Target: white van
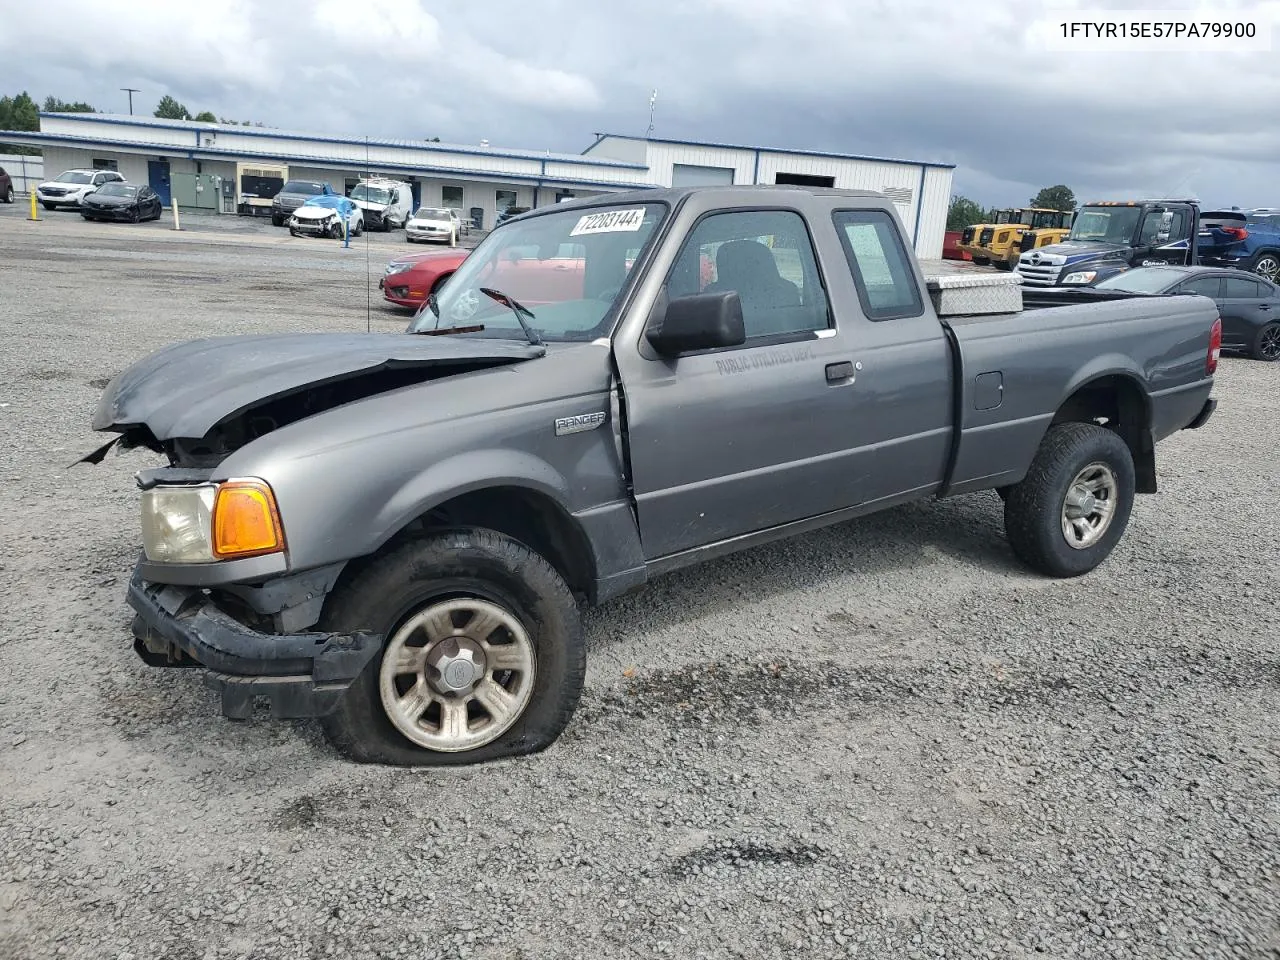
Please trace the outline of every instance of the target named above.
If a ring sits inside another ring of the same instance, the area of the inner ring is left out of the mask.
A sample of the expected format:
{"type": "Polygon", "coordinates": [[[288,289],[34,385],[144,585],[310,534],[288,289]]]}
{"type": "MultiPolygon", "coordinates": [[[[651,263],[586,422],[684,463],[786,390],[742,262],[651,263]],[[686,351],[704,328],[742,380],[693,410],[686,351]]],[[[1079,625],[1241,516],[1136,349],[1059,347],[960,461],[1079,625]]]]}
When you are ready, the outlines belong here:
{"type": "Polygon", "coordinates": [[[405,182],[379,178],[361,179],[351,190],[349,198],[362,209],[366,229],[388,231],[394,228],[403,228],[411,217],[413,210],[413,197],[410,185],[405,182]]]}

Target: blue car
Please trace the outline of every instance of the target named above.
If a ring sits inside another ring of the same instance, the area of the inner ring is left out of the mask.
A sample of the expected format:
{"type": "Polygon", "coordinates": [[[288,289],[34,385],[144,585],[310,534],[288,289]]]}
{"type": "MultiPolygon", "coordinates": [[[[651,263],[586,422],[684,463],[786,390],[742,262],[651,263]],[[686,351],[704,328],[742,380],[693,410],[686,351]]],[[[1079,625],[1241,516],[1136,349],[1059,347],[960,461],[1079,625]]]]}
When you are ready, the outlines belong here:
{"type": "Polygon", "coordinates": [[[1273,282],[1280,280],[1280,208],[1258,208],[1250,211],[1236,209],[1202,213],[1198,243],[1201,263],[1206,266],[1242,268],[1273,282]]]}

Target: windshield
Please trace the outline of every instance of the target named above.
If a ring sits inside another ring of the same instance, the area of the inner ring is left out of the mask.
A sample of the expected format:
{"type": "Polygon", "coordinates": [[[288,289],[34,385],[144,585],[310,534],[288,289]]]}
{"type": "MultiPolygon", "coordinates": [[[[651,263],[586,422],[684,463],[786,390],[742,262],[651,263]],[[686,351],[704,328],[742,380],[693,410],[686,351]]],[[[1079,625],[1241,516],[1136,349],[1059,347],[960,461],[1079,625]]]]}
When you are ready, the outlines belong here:
{"type": "Polygon", "coordinates": [[[82,172],[72,171],[68,171],[61,174],[57,177],[55,182],[60,182],[80,184],[86,184],[90,183],[92,179],[92,175],[82,172]]]}
{"type": "Polygon", "coordinates": [[[280,192],[290,194],[318,195],[323,193],[323,184],[317,182],[292,180],[286,183],[280,192]]]}
{"type": "Polygon", "coordinates": [[[451,219],[449,211],[443,209],[433,208],[421,208],[415,216],[419,219],[430,220],[447,220],[451,219]]]}
{"type": "Polygon", "coordinates": [[[136,196],[138,189],[136,186],[114,182],[103,185],[96,193],[100,196],[116,196],[131,197],[136,196]]]}
{"type": "Polygon", "coordinates": [[[390,193],[388,189],[381,187],[375,187],[361,184],[353,188],[350,194],[351,200],[360,200],[373,203],[386,204],[390,203],[390,193]]]}
{"type": "Polygon", "coordinates": [[[1095,285],[1095,289],[1102,289],[1138,293],[1159,293],[1186,276],[1183,272],[1165,268],[1136,268],[1100,281],[1095,285]]]}
{"type": "Polygon", "coordinates": [[[435,302],[438,318],[429,301],[410,323],[409,332],[481,324],[486,328],[476,336],[526,340],[514,310],[482,293],[481,288],[500,291],[534,313],[523,318],[542,340],[551,342],[588,341],[605,334],[606,323],[632,268],[667,212],[663,203],[640,204],[551,213],[503,226],[487,236],[442,288],[435,302]]]}
{"type": "Polygon", "coordinates": [[[1068,238],[1072,240],[1098,241],[1126,245],[1130,243],[1143,211],[1141,207],[1099,207],[1085,206],[1080,209],[1068,238]]]}
{"type": "Polygon", "coordinates": [[[1061,213],[1055,212],[1042,211],[1034,214],[1031,225],[1034,229],[1046,229],[1055,228],[1065,225],[1065,215],[1061,213]]]}

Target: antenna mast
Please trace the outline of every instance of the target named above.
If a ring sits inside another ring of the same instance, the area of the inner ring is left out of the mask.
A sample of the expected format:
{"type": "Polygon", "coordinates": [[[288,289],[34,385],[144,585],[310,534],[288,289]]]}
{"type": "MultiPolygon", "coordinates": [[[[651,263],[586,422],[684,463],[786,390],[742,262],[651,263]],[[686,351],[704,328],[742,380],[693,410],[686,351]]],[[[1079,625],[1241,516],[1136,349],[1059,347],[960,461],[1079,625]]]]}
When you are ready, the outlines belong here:
{"type": "Polygon", "coordinates": [[[648,129],[646,135],[646,139],[651,138],[654,132],[654,116],[658,90],[654,88],[649,100],[650,112],[648,129]]]}

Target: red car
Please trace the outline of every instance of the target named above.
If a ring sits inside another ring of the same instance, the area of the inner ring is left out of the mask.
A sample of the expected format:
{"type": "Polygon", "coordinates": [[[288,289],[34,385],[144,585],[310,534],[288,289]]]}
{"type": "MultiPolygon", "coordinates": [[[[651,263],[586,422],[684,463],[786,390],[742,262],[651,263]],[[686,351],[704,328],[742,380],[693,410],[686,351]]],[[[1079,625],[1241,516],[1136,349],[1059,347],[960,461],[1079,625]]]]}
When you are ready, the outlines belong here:
{"type": "MultiPolygon", "coordinates": [[[[579,299],[582,295],[584,261],[579,257],[562,256],[545,259],[530,257],[500,260],[491,283],[499,289],[519,292],[518,299],[531,306],[541,303],[579,299]]],[[[461,264],[470,251],[451,248],[446,250],[410,254],[390,261],[379,284],[387,302],[418,309],[461,264]]],[[[703,287],[715,280],[715,268],[708,256],[701,257],[701,279],[703,287]]]]}
{"type": "Polygon", "coordinates": [[[397,258],[389,263],[379,284],[384,293],[384,299],[397,305],[417,309],[440,284],[458,268],[470,251],[458,248],[440,250],[410,254],[397,258]]]}

